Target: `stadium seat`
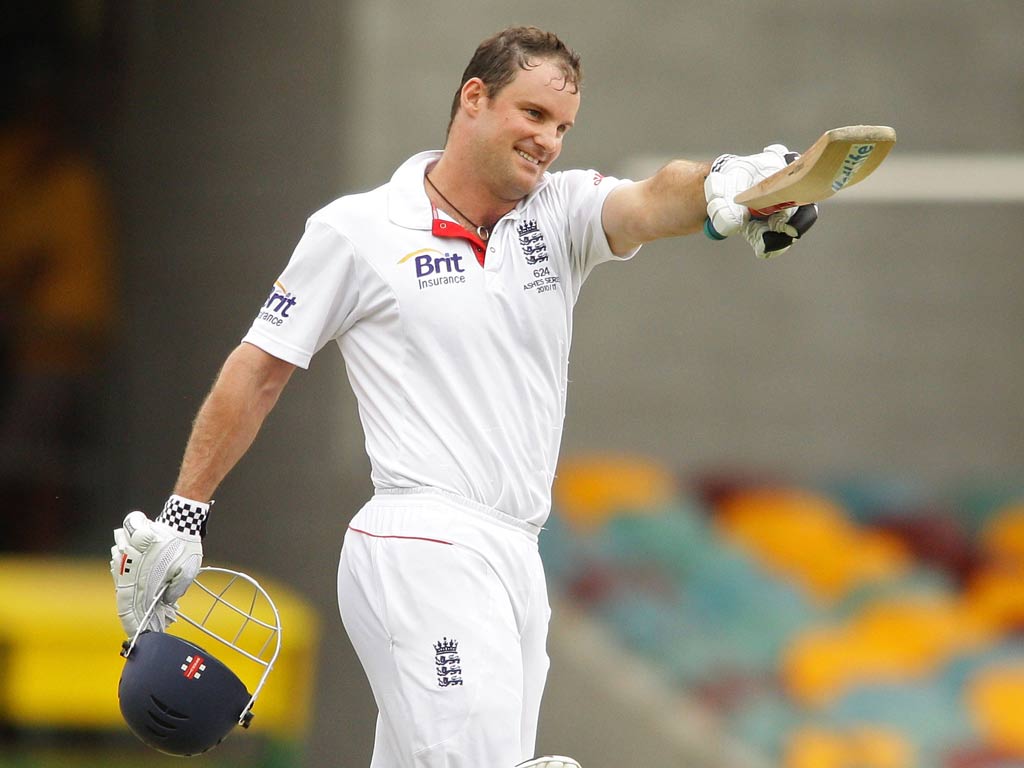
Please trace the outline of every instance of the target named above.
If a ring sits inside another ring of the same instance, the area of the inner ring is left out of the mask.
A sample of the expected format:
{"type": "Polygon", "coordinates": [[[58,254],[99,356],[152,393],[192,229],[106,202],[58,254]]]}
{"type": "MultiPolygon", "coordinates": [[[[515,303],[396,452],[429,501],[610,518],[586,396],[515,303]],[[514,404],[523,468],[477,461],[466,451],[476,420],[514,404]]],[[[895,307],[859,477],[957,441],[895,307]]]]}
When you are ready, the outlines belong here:
{"type": "Polygon", "coordinates": [[[1021,715],[1024,710],[1024,660],[1016,663],[1005,663],[988,666],[978,671],[968,683],[965,693],[965,701],[981,735],[989,745],[1019,760],[1024,760],[1024,719],[1021,715]]]}
{"type": "Polygon", "coordinates": [[[784,768],[914,768],[917,764],[914,748],[905,737],[895,730],[883,727],[862,726],[848,729],[830,729],[818,727],[805,727],[791,734],[784,757],[784,768]]]}
{"type": "Polygon", "coordinates": [[[742,545],[769,570],[794,580],[823,605],[832,605],[859,585],[894,578],[908,571],[910,558],[904,546],[894,537],[859,529],[845,515],[844,510],[830,499],[807,491],[791,489],[766,489],[738,494],[723,502],[716,518],[726,536],[742,545]]]}
{"type": "Polygon", "coordinates": [[[631,510],[641,513],[646,510],[656,510],[672,500],[676,493],[676,480],[673,474],[656,461],[634,456],[580,456],[561,460],[553,489],[553,503],[569,524],[583,531],[590,530],[605,523],[609,516],[631,510]]]}
{"type": "Polygon", "coordinates": [[[935,673],[956,655],[983,647],[991,641],[991,635],[964,611],[955,596],[932,596],[894,598],[869,604],[843,624],[826,627],[812,627],[801,633],[786,650],[781,663],[784,681],[790,694],[805,705],[821,707],[831,703],[857,685],[887,682],[909,682],[922,680],[935,673]]]}

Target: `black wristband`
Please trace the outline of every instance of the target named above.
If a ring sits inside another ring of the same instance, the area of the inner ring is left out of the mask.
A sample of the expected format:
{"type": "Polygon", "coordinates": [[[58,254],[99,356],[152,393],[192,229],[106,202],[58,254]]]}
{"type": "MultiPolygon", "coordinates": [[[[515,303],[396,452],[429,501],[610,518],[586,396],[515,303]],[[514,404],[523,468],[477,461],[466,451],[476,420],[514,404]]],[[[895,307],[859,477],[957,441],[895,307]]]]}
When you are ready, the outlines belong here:
{"type": "Polygon", "coordinates": [[[181,533],[205,537],[207,519],[212,502],[208,503],[199,502],[176,495],[172,495],[168,499],[156,521],[166,524],[181,533]]]}

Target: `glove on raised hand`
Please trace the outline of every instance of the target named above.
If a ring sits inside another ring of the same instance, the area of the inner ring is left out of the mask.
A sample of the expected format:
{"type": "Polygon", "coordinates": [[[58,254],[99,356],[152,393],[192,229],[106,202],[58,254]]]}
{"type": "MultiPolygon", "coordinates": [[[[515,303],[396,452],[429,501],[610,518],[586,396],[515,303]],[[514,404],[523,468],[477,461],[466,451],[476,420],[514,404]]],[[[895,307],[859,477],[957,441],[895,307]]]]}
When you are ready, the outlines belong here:
{"type": "Polygon", "coordinates": [[[705,233],[713,239],[721,239],[741,232],[759,258],[770,258],[782,253],[814,224],[817,218],[817,205],[808,205],[783,210],[764,218],[753,217],[745,206],[733,202],[736,195],[794,161],[800,155],[788,151],[784,145],[774,144],[767,147],[759,154],[747,156],[721,155],[713,162],[711,172],[705,181],[708,219],[705,226],[705,233]]]}
{"type": "Polygon", "coordinates": [[[118,616],[127,634],[132,637],[138,629],[147,611],[164,584],[168,585],[145,629],[164,631],[176,618],[175,604],[198,574],[202,560],[202,538],[210,505],[171,495],[157,519],[152,521],[139,511],[128,513],[122,527],[115,530],[110,566],[115,585],[118,616]]]}

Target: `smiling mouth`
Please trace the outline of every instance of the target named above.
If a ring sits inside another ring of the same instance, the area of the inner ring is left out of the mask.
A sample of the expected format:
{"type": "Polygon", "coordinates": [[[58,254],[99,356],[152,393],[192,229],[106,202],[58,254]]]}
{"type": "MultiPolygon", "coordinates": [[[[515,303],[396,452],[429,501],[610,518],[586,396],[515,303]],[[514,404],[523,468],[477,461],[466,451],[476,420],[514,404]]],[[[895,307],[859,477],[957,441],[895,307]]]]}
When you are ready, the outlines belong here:
{"type": "Polygon", "coordinates": [[[517,149],[516,152],[519,156],[523,158],[532,164],[536,166],[541,166],[541,161],[525,152],[517,149]]]}

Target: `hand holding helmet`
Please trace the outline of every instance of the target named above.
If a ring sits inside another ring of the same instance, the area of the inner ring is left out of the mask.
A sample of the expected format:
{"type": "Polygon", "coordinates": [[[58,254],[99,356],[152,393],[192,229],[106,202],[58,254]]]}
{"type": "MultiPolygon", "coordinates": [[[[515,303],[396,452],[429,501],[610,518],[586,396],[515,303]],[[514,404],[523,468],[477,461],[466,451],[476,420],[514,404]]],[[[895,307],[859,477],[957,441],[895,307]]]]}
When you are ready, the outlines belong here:
{"type": "Polygon", "coordinates": [[[176,496],[169,497],[160,516],[151,521],[142,512],[134,511],[127,515],[122,526],[114,531],[114,544],[111,549],[110,570],[115,583],[118,616],[127,634],[133,636],[140,627],[142,618],[158,593],[162,596],[144,628],[163,632],[175,619],[175,604],[188,587],[199,570],[202,562],[202,537],[210,505],[176,496]]]}

